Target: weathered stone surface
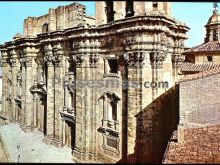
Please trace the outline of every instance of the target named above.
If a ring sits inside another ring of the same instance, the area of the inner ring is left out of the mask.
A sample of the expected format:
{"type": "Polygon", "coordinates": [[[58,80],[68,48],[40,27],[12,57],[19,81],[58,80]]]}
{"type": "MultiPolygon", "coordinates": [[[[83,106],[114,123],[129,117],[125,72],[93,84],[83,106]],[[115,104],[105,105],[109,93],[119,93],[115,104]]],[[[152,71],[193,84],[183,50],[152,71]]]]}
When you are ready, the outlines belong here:
{"type": "MultiPolygon", "coordinates": [[[[177,78],[178,64],[182,62],[178,57],[172,60],[171,56],[179,56],[183,51],[184,47],[177,44],[187,38],[186,33],[190,28],[170,17],[170,2],[121,2],[101,1],[96,3],[96,23],[94,27],[94,18],[85,15],[85,6],[76,3],[66,6],[60,6],[55,9],[49,9],[49,13],[41,17],[28,17],[24,23],[24,34],[20,37],[8,42],[0,47],[4,59],[3,70],[3,87],[9,90],[3,90],[3,110],[0,115],[9,120],[19,122],[24,130],[41,130],[44,135],[44,142],[60,147],[66,145],[72,149],[73,159],[77,162],[99,161],[112,163],[119,162],[158,162],[164,149],[165,142],[173,127],[174,119],[173,111],[174,104],[163,94],[174,85],[177,78]],[[152,83],[157,84],[167,82],[168,87],[151,87],[152,83]],[[141,112],[145,115],[140,121],[136,118],[141,112]],[[146,128],[146,135],[142,135],[139,131],[146,128]],[[162,131],[162,123],[168,127],[162,131]],[[164,133],[165,137],[163,141],[159,140],[164,133]],[[144,153],[139,156],[136,151],[144,153]],[[16,78],[18,72],[21,78],[16,78]],[[143,86],[148,81],[148,87],[143,86]],[[162,119],[164,114],[166,119],[162,119]]],[[[168,92],[168,96],[175,98],[172,94],[168,92]]]]}

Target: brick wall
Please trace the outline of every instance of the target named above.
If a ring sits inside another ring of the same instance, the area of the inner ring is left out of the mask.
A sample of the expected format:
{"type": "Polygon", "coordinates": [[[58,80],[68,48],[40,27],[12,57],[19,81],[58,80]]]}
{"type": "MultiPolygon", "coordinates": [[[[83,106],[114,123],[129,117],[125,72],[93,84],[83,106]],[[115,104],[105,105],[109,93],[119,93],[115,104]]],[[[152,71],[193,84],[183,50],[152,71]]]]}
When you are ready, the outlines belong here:
{"type": "Polygon", "coordinates": [[[170,145],[168,147],[168,151],[166,154],[165,158],[164,163],[220,163],[220,125],[215,125],[213,126],[204,127],[196,128],[188,128],[184,130],[184,142],[182,143],[178,143],[171,141],[170,145]]]}
{"type": "Polygon", "coordinates": [[[165,93],[152,102],[152,103],[142,110],[137,116],[137,135],[135,152],[136,162],[139,163],[161,163],[169,140],[173,132],[176,128],[178,119],[178,111],[176,111],[178,103],[178,86],[171,88],[165,93]]]}
{"type": "Polygon", "coordinates": [[[214,74],[216,75],[211,75],[207,77],[203,77],[196,79],[188,81],[181,82],[179,86],[180,86],[180,117],[182,116],[184,119],[184,125],[189,127],[200,126],[207,126],[211,124],[217,124],[219,123],[220,115],[219,107],[220,103],[219,104],[220,98],[219,94],[220,92],[220,74],[214,74]]]}

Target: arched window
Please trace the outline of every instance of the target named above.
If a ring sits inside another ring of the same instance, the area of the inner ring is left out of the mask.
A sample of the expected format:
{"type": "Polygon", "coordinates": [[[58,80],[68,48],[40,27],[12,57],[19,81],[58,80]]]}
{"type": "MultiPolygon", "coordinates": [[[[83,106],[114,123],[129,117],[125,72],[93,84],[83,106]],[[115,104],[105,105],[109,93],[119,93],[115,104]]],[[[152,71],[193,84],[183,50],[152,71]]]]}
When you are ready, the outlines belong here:
{"type": "Polygon", "coordinates": [[[114,2],[112,1],[106,1],[106,5],[105,10],[107,18],[107,23],[114,21],[114,13],[115,15],[114,8],[114,2]]]}
{"type": "Polygon", "coordinates": [[[46,22],[42,27],[42,33],[47,33],[49,30],[49,26],[46,22]]]}
{"type": "Polygon", "coordinates": [[[134,16],[134,12],[135,14],[134,9],[133,1],[126,1],[126,17],[130,17],[134,16]]]}

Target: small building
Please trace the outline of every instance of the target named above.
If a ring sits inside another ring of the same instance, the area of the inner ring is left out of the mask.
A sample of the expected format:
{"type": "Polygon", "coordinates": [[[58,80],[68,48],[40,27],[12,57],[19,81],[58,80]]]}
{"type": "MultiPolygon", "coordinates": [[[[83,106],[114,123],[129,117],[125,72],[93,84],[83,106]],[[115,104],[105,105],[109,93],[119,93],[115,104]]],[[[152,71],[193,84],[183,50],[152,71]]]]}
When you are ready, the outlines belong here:
{"type": "Polygon", "coordinates": [[[185,62],[187,63],[183,63],[182,66],[181,70],[182,74],[190,74],[197,73],[201,71],[205,71],[211,69],[213,69],[220,66],[215,64],[220,64],[220,16],[216,7],[215,8],[212,15],[205,26],[206,30],[206,36],[203,43],[199,45],[186,50],[184,50],[186,51],[182,54],[185,55],[185,62]]]}

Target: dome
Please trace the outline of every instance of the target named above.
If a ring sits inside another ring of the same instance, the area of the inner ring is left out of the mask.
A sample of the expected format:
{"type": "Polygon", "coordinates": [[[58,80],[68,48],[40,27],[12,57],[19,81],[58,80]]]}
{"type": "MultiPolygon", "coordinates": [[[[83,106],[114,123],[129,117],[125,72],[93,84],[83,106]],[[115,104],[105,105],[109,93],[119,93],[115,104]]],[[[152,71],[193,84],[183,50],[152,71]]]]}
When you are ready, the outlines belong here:
{"type": "Polygon", "coordinates": [[[209,19],[207,25],[212,24],[220,24],[220,16],[217,9],[216,8],[213,12],[213,14],[209,19]]]}

